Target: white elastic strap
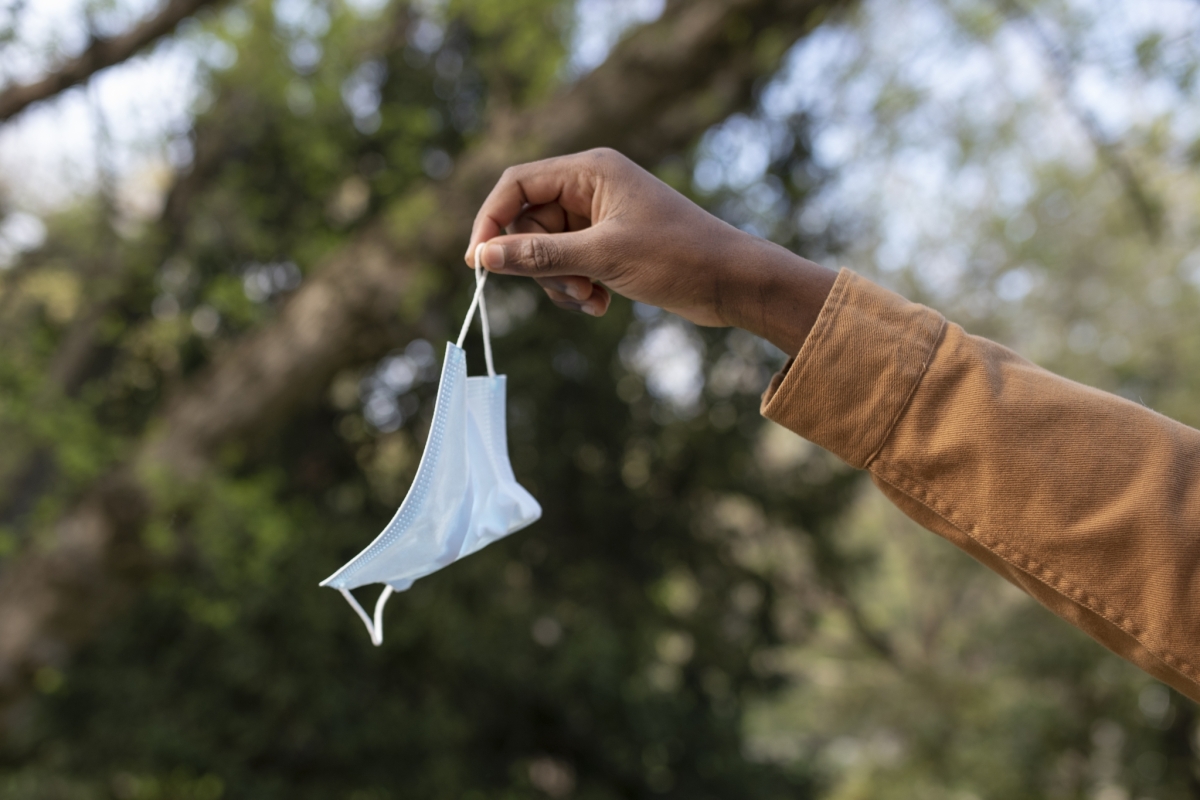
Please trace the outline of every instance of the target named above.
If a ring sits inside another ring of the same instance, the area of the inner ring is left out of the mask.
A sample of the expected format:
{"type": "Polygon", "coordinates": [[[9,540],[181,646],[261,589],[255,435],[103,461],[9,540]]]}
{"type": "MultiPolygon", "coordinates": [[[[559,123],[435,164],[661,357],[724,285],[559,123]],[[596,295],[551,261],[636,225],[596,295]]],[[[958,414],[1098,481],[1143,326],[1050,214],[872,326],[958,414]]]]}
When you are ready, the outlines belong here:
{"type": "Polygon", "coordinates": [[[355,597],[345,588],[338,589],[357,613],[368,631],[372,643],[377,646],[382,645],[382,616],[384,608],[388,599],[394,591],[390,585],[386,585],[376,604],[374,622],[366,613],[355,597]]]}
{"type": "Polygon", "coordinates": [[[382,626],[382,619],[384,608],[388,600],[395,590],[389,585],[386,584],[377,601],[374,616],[374,625],[378,640],[374,642],[377,646],[382,644],[383,637],[382,626]]]}
{"type": "Polygon", "coordinates": [[[495,373],[490,340],[490,329],[484,296],[484,288],[488,274],[482,265],[481,259],[482,249],[486,243],[480,243],[475,250],[475,265],[477,289],[470,305],[456,344],[461,349],[477,307],[480,312],[482,327],[486,365],[489,377],[495,377],[495,373]]]}
{"type": "MultiPolygon", "coordinates": [[[[495,377],[495,373],[490,338],[490,329],[485,298],[482,293],[482,283],[479,283],[480,301],[480,313],[486,365],[489,377],[495,377]]],[[[485,280],[486,274],[481,267],[477,267],[477,274],[482,273],[485,280]]],[[[477,263],[478,259],[479,248],[477,249],[477,263]]]]}

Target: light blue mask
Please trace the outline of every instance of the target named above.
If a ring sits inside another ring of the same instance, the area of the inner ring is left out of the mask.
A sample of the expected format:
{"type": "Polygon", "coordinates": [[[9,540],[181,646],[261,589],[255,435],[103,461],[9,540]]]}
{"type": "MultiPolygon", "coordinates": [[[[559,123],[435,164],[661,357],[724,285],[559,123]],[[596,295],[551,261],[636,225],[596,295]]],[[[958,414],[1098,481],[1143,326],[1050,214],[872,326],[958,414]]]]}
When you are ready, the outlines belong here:
{"type": "Polygon", "coordinates": [[[475,251],[477,289],[456,344],[448,343],[431,427],[414,482],[391,522],[368,547],[319,585],[339,589],[364,622],[374,644],[382,644],[382,612],[391,593],[408,589],[413,582],[538,520],[542,507],[514,478],[508,455],[506,431],[506,377],[495,375],[483,289],[487,275],[480,265],[480,248],[475,251]],[[488,377],[468,377],[462,345],[477,307],[480,312],[488,377]],[[349,590],[373,583],[385,584],[376,605],[373,621],[349,590]]]}

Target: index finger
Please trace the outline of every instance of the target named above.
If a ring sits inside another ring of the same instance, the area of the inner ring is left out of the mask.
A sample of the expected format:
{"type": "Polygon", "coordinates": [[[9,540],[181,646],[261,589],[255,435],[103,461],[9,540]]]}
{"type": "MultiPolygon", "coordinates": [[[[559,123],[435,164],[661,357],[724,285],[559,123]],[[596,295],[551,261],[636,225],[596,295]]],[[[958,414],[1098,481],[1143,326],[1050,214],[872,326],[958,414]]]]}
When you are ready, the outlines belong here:
{"type": "Polygon", "coordinates": [[[595,173],[586,166],[586,159],[579,154],[553,158],[512,167],[505,171],[480,208],[474,221],[470,241],[463,259],[473,266],[472,255],[476,246],[501,234],[526,208],[554,203],[560,206],[568,213],[591,220],[595,186],[595,173]]]}

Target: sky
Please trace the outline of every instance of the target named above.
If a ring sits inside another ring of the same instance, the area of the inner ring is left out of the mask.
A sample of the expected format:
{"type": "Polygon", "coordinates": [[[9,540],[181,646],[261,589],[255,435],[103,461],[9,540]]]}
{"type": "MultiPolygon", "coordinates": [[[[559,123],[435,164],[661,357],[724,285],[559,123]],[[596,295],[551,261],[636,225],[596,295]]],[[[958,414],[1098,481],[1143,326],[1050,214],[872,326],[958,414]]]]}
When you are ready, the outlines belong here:
{"type": "MultiPolygon", "coordinates": [[[[162,141],[170,134],[186,130],[195,93],[194,82],[198,54],[196,44],[170,39],[123,64],[99,73],[88,85],[71,89],[49,102],[36,105],[0,127],[0,183],[8,205],[36,213],[56,207],[95,186],[103,164],[106,171],[122,179],[146,167],[152,158],[162,158],[162,141]]],[[[16,44],[0,49],[0,73],[7,79],[28,79],[39,74],[62,53],[76,54],[86,41],[87,30],[80,24],[82,0],[38,0],[23,12],[16,44]]],[[[138,16],[131,12],[154,7],[148,0],[132,0],[118,5],[131,11],[105,23],[102,29],[122,29],[138,16]]]]}
{"type": "MultiPolygon", "coordinates": [[[[696,174],[698,184],[714,189],[723,185],[749,193],[760,191],[773,137],[790,114],[803,113],[810,119],[815,161],[833,177],[805,211],[801,227],[819,229],[835,221],[870,222],[881,238],[874,252],[851,251],[852,267],[885,273],[911,265],[918,258],[930,283],[952,293],[964,259],[956,249],[957,232],[982,209],[1007,215],[1022,207],[1035,185],[1033,174],[1048,162],[1067,163],[1085,171],[1095,163],[1096,149],[1072,108],[1093,117],[1106,140],[1118,144],[1156,120],[1167,119],[1177,150],[1200,137],[1200,104],[1162,77],[1146,77],[1136,69],[1136,44],[1150,34],[1162,34],[1164,61],[1195,62],[1200,30],[1200,4],[1185,0],[1067,0],[1056,14],[1036,13],[1036,24],[1007,25],[986,42],[965,35],[950,13],[995,8],[995,4],[966,0],[866,0],[852,24],[823,26],[792,50],[782,71],[765,92],[759,114],[735,117],[706,135],[696,174]],[[986,159],[965,157],[958,136],[965,128],[985,142],[1016,120],[1011,138],[987,143],[986,159]],[[1071,75],[1063,79],[1052,55],[1068,48],[1071,75]],[[905,108],[899,87],[911,93],[911,107],[905,108]],[[900,97],[901,110],[887,110],[900,97]]],[[[815,254],[824,263],[836,267],[837,255],[815,254]]]]}
{"type": "MultiPolygon", "coordinates": [[[[694,178],[701,188],[733,187],[764,209],[772,207],[774,189],[761,179],[787,118],[801,112],[811,120],[815,159],[832,178],[803,211],[800,225],[816,230],[835,222],[869,223],[879,241],[846,254],[806,254],[832,267],[851,257],[849,266],[878,275],[918,264],[929,286],[951,294],[965,262],[958,233],[979,210],[1017,213],[1035,184],[1032,175],[1049,160],[1090,167],[1097,154],[1072,107],[1092,117],[1105,138],[1115,142],[1157,119],[1167,119],[1174,141],[1187,144],[1200,137],[1200,104],[1163,78],[1148,78],[1136,69],[1136,44],[1152,33],[1162,34],[1164,60],[1199,61],[1200,5],[1192,0],[1066,0],[1035,15],[1035,24],[1004,26],[990,39],[967,36],[956,18],[996,6],[978,0],[864,0],[850,24],[824,25],[792,49],[754,114],[737,115],[704,136],[694,178]],[[964,158],[958,139],[965,127],[986,140],[1015,118],[1020,122],[1009,140],[991,142],[986,160],[964,158]],[[1070,75],[1055,67],[1058,50],[1069,53],[1070,75]]],[[[148,218],[155,214],[199,95],[198,76],[205,65],[228,65],[232,50],[192,26],[146,51],[0,126],[0,232],[0,268],[19,250],[39,245],[43,230],[38,217],[108,180],[127,213],[148,218]]],[[[27,4],[15,42],[0,49],[0,80],[28,79],[87,42],[81,10],[89,0],[41,0],[27,4]]],[[[625,29],[661,15],[665,0],[579,0],[568,74],[578,76],[599,65],[625,29]]],[[[93,22],[100,33],[120,32],[157,6],[155,0],[122,0],[93,22]]],[[[662,381],[659,393],[685,407],[697,397],[695,367],[684,364],[662,381]]],[[[303,26],[320,15],[309,0],[274,0],[280,25],[303,26]]],[[[347,0],[362,14],[377,13],[384,0],[347,0]]],[[[418,5],[435,18],[444,0],[418,0],[418,5]]],[[[683,334],[668,326],[659,333],[664,341],[683,334]]],[[[221,12],[237,23],[235,3],[221,12]]],[[[688,347],[666,347],[687,357],[688,347]]]]}
{"type": "MultiPolygon", "coordinates": [[[[98,74],[86,87],[77,87],[46,103],[35,106],[0,128],[0,186],[10,207],[35,214],[53,209],[94,188],[103,171],[122,183],[162,164],[170,156],[164,143],[186,131],[196,99],[198,65],[229,58],[219,45],[185,29],[184,36],[164,40],[141,55],[98,74]]],[[[82,22],[86,0],[38,0],[25,8],[14,46],[0,47],[0,81],[28,80],[40,74],[61,55],[77,53],[87,41],[87,31],[82,22]]],[[[572,47],[570,71],[577,76],[599,64],[625,28],[661,15],[664,0],[581,0],[577,11],[579,23],[572,47]]],[[[116,11],[101,18],[97,24],[102,32],[118,32],[158,6],[153,0],[120,0],[116,11]]],[[[309,10],[309,0],[276,0],[279,18],[300,21],[309,10]]],[[[380,0],[354,0],[351,4],[367,15],[378,9],[380,0]]],[[[421,3],[436,12],[437,0],[421,3]]],[[[0,9],[0,23],[8,16],[0,9]]]]}

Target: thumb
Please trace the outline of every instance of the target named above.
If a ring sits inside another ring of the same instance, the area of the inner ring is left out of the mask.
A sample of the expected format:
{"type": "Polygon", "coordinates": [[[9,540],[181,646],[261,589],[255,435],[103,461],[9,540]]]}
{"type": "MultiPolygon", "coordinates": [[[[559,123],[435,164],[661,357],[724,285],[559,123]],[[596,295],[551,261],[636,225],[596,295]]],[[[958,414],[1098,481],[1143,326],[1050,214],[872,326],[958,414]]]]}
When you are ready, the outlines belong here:
{"type": "Polygon", "coordinates": [[[592,228],[579,231],[550,234],[514,234],[501,236],[490,240],[484,249],[481,260],[485,268],[493,272],[539,278],[560,275],[580,275],[596,279],[599,265],[592,228]]]}

